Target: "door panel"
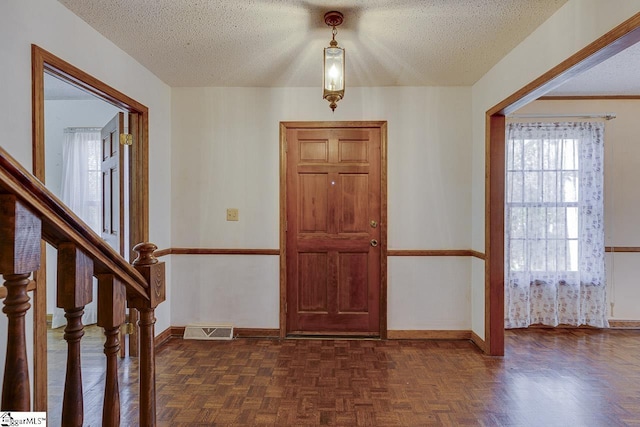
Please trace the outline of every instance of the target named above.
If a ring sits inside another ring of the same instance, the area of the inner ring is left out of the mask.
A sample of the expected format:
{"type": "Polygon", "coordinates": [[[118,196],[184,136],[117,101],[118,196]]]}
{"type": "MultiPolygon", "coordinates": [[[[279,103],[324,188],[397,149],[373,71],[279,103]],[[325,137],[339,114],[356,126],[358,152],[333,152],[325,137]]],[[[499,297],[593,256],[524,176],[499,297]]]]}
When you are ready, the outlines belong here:
{"type": "Polygon", "coordinates": [[[340,143],[339,147],[340,161],[341,163],[358,162],[367,162],[368,160],[367,156],[368,152],[367,147],[367,140],[353,141],[346,140],[344,141],[339,141],[340,143]]]}
{"type": "Polygon", "coordinates": [[[300,312],[319,312],[328,313],[328,258],[326,253],[300,253],[298,259],[298,282],[307,284],[300,291],[298,308],[300,312]]]}
{"type": "Polygon", "coordinates": [[[287,129],[287,238],[287,332],[295,334],[347,334],[378,335],[380,331],[380,286],[381,246],[371,244],[372,240],[380,240],[381,200],[381,136],[379,127],[366,128],[325,128],[287,129]]]}
{"type": "Polygon", "coordinates": [[[341,312],[364,313],[368,312],[368,287],[366,287],[368,270],[368,258],[366,254],[360,253],[339,253],[338,288],[338,310],[341,312]]]}
{"type": "MultiPolygon", "coordinates": [[[[121,180],[120,179],[120,166],[116,169],[112,169],[108,172],[110,172],[111,185],[110,186],[111,192],[110,199],[112,202],[110,203],[111,209],[110,220],[110,229],[112,234],[119,236],[120,224],[119,225],[120,201],[120,191],[118,191],[120,188],[119,184],[121,180]]],[[[121,248],[117,248],[118,251],[121,248]]]]}
{"type": "Polygon", "coordinates": [[[328,204],[327,183],[327,174],[306,174],[299,177],[299,193],[298,197],[299,203],[300,227],[300,231],[306,233],[323,232],[327,231],[328,204]]]}
{"type": "Polygon", "coordinates": [[[315,141],[313,140],[308,140],[304,141],[300,141],[300,162],[307,162],[324,163],[328,162],[328,141],[324,140],[315,141]]]}
{"type": "Polygon", "coordinates": [[[358,232],[367,233],[369,225],[368,216],[368,176],[363,174],[356,175],[344,174],[340,176],[340,182],[341,202],[339,206],[340,212],[340,222],[339,224],[341,233],[353,233],[358,232]]]}

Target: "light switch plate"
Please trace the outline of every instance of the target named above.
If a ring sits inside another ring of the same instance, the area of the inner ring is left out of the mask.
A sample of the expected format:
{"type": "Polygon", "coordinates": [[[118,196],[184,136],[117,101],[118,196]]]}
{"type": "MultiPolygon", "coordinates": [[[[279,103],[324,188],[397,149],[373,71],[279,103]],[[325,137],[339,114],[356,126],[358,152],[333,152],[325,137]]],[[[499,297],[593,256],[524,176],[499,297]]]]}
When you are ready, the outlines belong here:
{"type": "Polygon", "coordinates": [[[237,208],[228,208],[227,211],[227,221],[238,221],[239,219],[239,212],[237,208]]]}

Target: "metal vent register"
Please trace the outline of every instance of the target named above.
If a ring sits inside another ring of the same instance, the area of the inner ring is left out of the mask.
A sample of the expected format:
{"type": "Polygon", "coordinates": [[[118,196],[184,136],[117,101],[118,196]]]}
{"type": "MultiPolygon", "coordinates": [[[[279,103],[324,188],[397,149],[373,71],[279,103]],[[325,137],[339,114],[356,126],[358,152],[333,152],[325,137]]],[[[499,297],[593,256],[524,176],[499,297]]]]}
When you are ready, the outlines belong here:
{"type": "Polygon", "coordinates": [[[231,340],[233,337],[233,325],[227,324],[192,324],[186,326],[183,335],[183,339],[206,340],[231,340]]]}

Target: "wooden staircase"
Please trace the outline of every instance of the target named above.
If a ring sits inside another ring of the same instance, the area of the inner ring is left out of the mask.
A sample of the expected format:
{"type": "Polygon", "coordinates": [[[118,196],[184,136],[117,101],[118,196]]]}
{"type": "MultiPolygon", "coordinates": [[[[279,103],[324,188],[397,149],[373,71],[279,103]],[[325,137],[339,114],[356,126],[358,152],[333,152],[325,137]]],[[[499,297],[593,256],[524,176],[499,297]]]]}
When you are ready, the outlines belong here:
{"type": "MultiPolygon", "coordinates": [[[[68,348],[62,410],[62,426],[82,426],[84,414],[80,357],[80,342],[84,333],[81,319],[85,305],[97,296],[98,308],[98,325],[104,329],[106,340],[104,347],[106,370],[102,426],[118,426],[120,422],[120,407],[118,385],[117,359],[120,348],[119,331],[125,320],[125,304],[140,311],[139,330],[140,349],[139,356],[139,426],[152,426],[156,425],[155,366],[154,339],[155,309],[165,298],[165,266],[153,256],[156,246],[151,243],[140,243],[133,248],[138,257],[131,265],[106,243],[4,150],[0,147],[0,272],[4,280],[4,287],[0,287],[0,298],[4,298],[3,311],[8,319],[4,376],[2,380],[1,411],[37,411],[42,409],[32,407],[27,350],[26,316],[31,306],[29,292],[38,290],[38,282],[31,280],[32,274],[39,269],[44,240],[58,250],[57,278],[57,306],[64,309],[67,322],[64,335],[68,348]],[[92,295],[92,276],[98,278],[98,295],[92,295]]],[[[39,343],[37,333],[35,346],[46,346],[46,342],[39,343]]]]}

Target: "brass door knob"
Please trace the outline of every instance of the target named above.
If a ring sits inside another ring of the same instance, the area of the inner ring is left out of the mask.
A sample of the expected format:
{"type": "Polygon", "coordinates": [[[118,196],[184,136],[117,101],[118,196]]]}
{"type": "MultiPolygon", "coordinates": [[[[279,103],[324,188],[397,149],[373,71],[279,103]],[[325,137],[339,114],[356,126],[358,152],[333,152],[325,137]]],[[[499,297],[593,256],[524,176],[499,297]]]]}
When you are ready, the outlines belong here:
{"type": "Polygon", "coordinates": [[[376,247],[378,245],[378,241],[376,239],[372,239],[370,242],[370,243],[372,247],[376,247]]]}

